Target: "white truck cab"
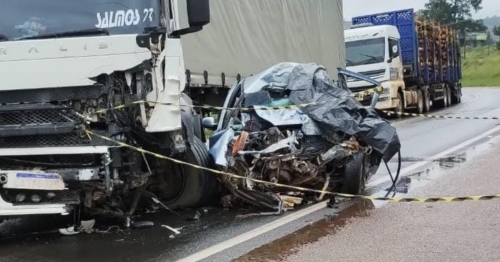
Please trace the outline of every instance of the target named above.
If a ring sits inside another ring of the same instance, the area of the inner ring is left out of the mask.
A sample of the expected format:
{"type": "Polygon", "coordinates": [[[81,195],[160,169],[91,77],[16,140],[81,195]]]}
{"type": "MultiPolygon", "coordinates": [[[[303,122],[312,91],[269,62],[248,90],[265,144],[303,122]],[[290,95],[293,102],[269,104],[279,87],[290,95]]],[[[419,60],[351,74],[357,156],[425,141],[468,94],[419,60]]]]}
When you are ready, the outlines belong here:
{"type": "Polygon", "coordinates": [[[199,138],[193,136],[193,115],[190,98],[182,93],[186,80],[180,36],[196,32],[210,21],[209,0],[92,0],[78,1],[56,0],[45,1],[31,0],[5,0],[0,9],[0,219],[16,216],[47,214],[68,214],[76,212],[75,219],[79,219],[79,213],[130,218],[144,192],[152,193],[165,204],[174,207],[198,205],[210,200],[217,186],[214,176],[198,170],[188,170],[168,162],[158,160],[95,136],[89,137],[87,130],[106,138],[169,155],[200,166],[207,166],[208,152],[199,138]],[[129,106],[133,101],[148,101],[129,106]],[[124,106],[119,110],[114,110],[118,106],[124,106]]]}
{"type": "MultiPolygon", "coordinates": [[[[400,36],[398,29],[394,26],[384,25],[376,26],[369,24],[365,26],[361,26],[345,30],[346,54],[346,66],[348,70],[362,74],[382,83],[384,89],[380,97],[376,108],[385,110],[397,108],[399,104],[398,91],[404,87],[403,70],[403,65],[399,50],[401,45],[399,44],[400,36]]],[[[370,83],[352,78],[347,78],[347,86],[354,92],[363,91],[375,87],[370,83]]],[[[360,102],[367,104],[371,101],[369,97],[357,97],[360,102]]]]}

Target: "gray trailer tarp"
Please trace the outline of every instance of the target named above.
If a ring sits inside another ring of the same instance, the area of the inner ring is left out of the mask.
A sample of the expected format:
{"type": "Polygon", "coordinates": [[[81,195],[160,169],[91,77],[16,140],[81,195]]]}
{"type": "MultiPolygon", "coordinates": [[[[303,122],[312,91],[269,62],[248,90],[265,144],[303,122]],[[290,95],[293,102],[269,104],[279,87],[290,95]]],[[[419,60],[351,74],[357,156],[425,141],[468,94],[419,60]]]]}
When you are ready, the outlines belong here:
{"type": "Polygon", "coordinates": [[[336,68],[345,66],[345,52],[342,7],[342,0],[211,0],[211,23],[200,32],[184,36],[182,40],[185,68],[191,71],[192,85],[204,84],[203,72],[207,71],[209,75],[208,83],[212,85],[221,85],[221,72],[227,76],[225,84],[229,86],[233,84],[238,74],[245,77],[258,73],[278,63],[285,62],[314,63],[323,65],[332,75],[336,75],[336,68]]]}

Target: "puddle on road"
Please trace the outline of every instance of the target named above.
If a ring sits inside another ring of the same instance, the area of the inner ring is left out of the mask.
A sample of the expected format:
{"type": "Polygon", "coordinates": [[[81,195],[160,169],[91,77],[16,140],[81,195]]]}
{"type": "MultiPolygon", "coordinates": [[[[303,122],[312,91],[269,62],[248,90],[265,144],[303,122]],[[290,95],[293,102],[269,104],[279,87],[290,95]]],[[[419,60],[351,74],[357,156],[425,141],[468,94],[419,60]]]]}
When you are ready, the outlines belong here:
{"type": "Polygon", "coordinates": [[[331,215],[324,219],[303,228],[293,233],[275,241],[269,244],[253,250],[245,255],[233,260],[238,262],[259,261],[278,261],[282,260],[296,252],[303,245],[316,242],[318,240],[323,237],[334,234],[350,223],[353,219],[358,218],[367,217],[370,210],[374,209],[372,201],[360,200],[338,213],[332,209],[331,215]]]}
{"type": "MultiPolygon", "coordinates": [[[[447,171],[456,167],[476,157],[491,148],[491,144],[487,142],[469,148],[465,151],[458,154],[436,159],[429,159],[409,157],[402,157],[402,162],[419,162],[426,161],[430,164],[426,166],[424,170],[413,173],[400,178],[396,186],[396,192],[400,194],[406,194],[415,189],[426,185],[441,176],[447,171]]],[[[392,185],[390,182],[374,187],[368,188],[365,194],[370,195],[374,194],[380,191],[388,191],[392,185]]]]}

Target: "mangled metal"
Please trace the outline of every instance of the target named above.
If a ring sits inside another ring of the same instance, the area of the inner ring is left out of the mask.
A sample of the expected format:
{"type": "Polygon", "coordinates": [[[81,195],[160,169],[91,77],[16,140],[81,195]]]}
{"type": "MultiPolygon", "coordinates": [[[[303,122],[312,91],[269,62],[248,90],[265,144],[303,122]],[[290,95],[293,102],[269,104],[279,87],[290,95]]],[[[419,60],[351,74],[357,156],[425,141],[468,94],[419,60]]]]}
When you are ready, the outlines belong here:
{"type": "MultiPolygon", "coordinates": [[[[293,186],[324,190],[329,189],[338,190],[344,181],[344,166],[347,161],[351,161],[354,154],[363,154],[363,182],[375,173],[382,158],[389,160],[398,151],[400,146],[398,137],[394,128],[371,108],[365,108],[351,96],[351,92],[335,84],[321,66],[310,64],[281,63],[257,75],[245,79],[233,87],[231,101],[226,101],[226,107],[236,107],[256,108],[254,112],[234,110],[226,110],[221,113],[217,132],[210,140],[210,153],[219,167],[244,177],[293,186]],[[260,107],[287,106],[299,105],[301,109],[271,110],[259,110],[260,107]]],[[[322,199],[325,195],[301,193],[268,184],[259,184],[250,180],[221,177],[222,182],[230,192],[239,199],[257,206],[279,210],[303,203],[305,198],[315,201],[322,199]]]]}

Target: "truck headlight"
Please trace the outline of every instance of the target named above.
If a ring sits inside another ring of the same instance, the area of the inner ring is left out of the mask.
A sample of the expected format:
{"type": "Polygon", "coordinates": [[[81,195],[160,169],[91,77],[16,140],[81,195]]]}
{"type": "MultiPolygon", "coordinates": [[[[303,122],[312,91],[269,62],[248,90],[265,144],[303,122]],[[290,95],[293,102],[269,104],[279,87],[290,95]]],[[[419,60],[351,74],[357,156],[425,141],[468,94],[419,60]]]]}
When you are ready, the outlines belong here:
{"type": "Polygon", "coordinates": [[[392,66],[390,69],[390,81],[398,80],[399,78],[399,72],[398,68],[393,68],[392,66]]]}

